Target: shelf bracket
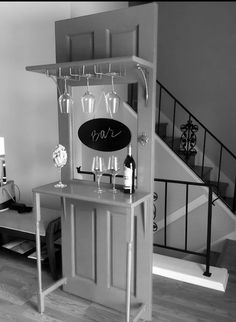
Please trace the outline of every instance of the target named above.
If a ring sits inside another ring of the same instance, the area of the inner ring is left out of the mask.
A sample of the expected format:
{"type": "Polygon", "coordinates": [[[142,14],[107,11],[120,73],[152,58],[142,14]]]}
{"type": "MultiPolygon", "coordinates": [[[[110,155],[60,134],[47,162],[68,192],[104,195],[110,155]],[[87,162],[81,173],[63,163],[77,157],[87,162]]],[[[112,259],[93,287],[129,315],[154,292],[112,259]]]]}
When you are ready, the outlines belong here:
{"type": "Polygon", "coordinates": [[[49,71],[47,70],[46,69],[46,73],[45,73],[47,77],[50,77],[48,78],[52,79],[56,86],[58,90],[59,94],[60,97],[61,95],[62,94],[58,84],[56,76],[54,79],[54,76],[50,75],[49,71]]]}
{"type": "Polygon", "coordinates": [[[141,64],[138,64],[136,65],[138,70],[141,72],[145,85],[145,102],[147,106],[149,96],[148,87],[147,80],[146,76],[145,71],[140,65],[141,64]]]}

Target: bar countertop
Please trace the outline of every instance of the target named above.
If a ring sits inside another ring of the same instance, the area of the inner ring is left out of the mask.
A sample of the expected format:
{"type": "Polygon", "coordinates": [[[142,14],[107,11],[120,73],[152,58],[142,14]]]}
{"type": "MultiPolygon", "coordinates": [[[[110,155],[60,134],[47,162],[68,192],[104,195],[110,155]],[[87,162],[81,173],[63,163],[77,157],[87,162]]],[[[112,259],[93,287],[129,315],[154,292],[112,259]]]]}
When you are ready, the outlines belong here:
{"type": "Polygon", "coordinates": [[[33,193],[45,194],[67,198],[75,199],[79,200],[92,202],[96,203],[105,204],[112,206],[118,206],[127,208],[131,208],[135,207],[143,202],[148,199],[151,195],[151,193],[136,190],[134,194],[129,195],[124,193],[120,190],[116,193],[112,193],[110,184],[102,183],[102,189],[104,190],[101,194],[96,191],[97,187],[97,183],[84,180],[71,180],[73,181],[62,182],[67,184],[67,186],[63,188],[57,188],[53,186],[58,182],[50,183],[42,186],[36,187],[32,189],[33,193]]]}

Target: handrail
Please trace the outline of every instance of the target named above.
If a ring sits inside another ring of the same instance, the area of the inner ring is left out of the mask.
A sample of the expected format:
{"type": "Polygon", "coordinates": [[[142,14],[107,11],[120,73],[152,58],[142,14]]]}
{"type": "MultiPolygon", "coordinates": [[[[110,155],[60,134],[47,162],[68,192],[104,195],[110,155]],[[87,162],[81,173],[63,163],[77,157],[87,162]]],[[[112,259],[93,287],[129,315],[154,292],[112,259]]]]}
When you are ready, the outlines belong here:
{"type": "Polygon", "coordinates": [[[162,182],[166,182],[166,181],[170,183],[182,184],[186,184],[187,186],[187,184],[191,185],[202,186],[210,187],[213,185],[209,183],[198,182],[182,180],[169,179],[159,178],[154,178],[154,181],[162,182]]]}
{"type": "Polygon", "coordinates": [[[206,258],[206,271],[202,274],[208,277],[212,276],[211,275],[210,270],[211,243],[212,218],[212,196],[213,194],[212,189],[212,185],[208,183],[203,183],[180,180],[154,178],[154,182],[161,182],[165,184],[163,190],[164,188],[164,240],[163,244],[158,244],[154,242],[153,245],[154,246],[162,247],[168,249],[185,253],[190,254],[201,256],[206,258]],[[202,253],[194,251],[188,250],[188,218],[189,212],[188,208],[189,202],[189,186],[202,186],[208,188],[208,200],[207,219],[207,223],[206,246],[206,253],[202,253]],[[168,183],[181,184],[186,187],[185,202],[185,226],[184,247],[180,248],[169,246],[167,244],[167,218],[168,214],[167,213],[168,191],[168,183]]]}
{"type": "Polygon", "coordinates": [[[194,119],[196,120],[198,124],[202,126],[219,144],[229,153],[232,154],[230,155],[236,159],[236,155],[225,146],[215,135],[202,124],[188,109],[177,99],[176,98],[164,85],[157,80],[155,81],[173,98],[177,103],[179,105],[194,119]]]}

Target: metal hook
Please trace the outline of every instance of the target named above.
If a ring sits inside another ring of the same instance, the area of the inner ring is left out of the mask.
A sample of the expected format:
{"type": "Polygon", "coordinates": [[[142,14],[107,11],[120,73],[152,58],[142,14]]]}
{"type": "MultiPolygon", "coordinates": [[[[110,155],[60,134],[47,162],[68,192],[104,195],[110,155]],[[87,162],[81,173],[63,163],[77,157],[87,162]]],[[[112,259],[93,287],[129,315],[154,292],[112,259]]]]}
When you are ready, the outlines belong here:
{"type": "Polygon", "coordinates": [[[80,80],[80,75],[78,74],[74,74],[72,73],[72,69],[70,66],[69,70],[70,72],[70,76],[75,77],[79,77],[79,82],[80,80]]]}
{"type": "Polygon", "coordinates": [[[99,79],[102,79],[102,75],[104,75],[102,73],[97,71],[97,65],[94,65],[94,73],[97,77],[98,76],[99,79]]]}
{"type": "Polygon", "coordinates": [[[62,73],[61,68],[60,66],[58,70],[59,78],[62,78],[62,73]]]}

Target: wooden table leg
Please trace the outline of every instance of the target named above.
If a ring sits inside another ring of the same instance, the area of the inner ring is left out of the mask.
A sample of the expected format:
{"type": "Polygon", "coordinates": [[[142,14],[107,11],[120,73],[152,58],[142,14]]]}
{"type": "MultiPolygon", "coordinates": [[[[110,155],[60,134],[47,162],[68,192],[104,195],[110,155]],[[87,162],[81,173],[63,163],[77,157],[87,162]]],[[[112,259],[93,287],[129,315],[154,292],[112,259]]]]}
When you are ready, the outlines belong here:
{"type": "Polygon", "coordinates": [[[128,226],[128,231],[127,252],[126,271],[126,322],[129,322],[130,320],[130,314],[131,294],[131,287],[132,259],[133,238],[134,220],[134,211],[132,207],[128,215],[128,223],[127,228],[128,226]]]}
{"type": "Polygon", "coordinates": [[[40,222],[41,218],[40,207],[40,195],[39,193],[35,193],[35,202],[36,216],[35,220],[36,224],[36,250],[37,264],[38,284],[38,310],[41,315],[44,311],[44,297],[42,289],[42,279],[41,260],[41,252],[40,233],[40,222]]]}

